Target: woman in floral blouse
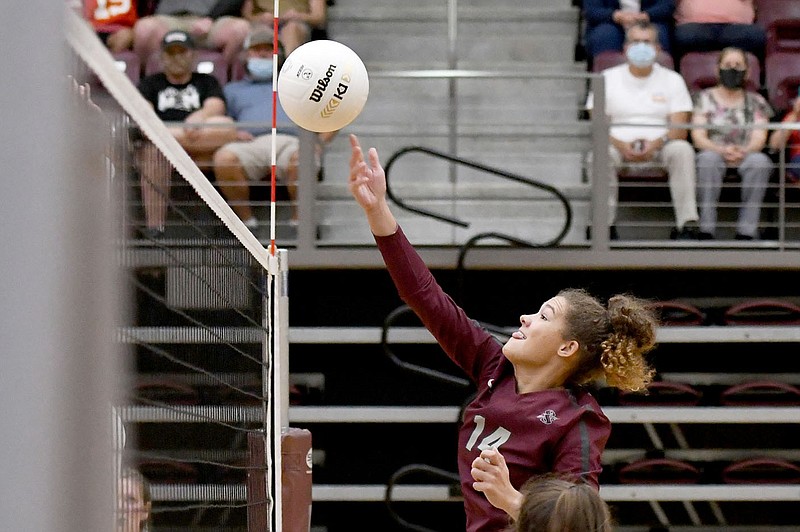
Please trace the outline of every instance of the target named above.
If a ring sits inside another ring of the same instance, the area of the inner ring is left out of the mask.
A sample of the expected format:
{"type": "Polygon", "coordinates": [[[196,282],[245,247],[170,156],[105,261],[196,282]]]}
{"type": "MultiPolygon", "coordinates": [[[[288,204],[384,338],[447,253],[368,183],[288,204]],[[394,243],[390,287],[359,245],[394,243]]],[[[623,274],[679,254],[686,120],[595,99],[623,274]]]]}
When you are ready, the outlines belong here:
{"type": "Polygon", "coordinates": [[[736,227],[736,240],[751,240],[757,238],[761,206],[772,169],[772,163],[769,157],[762,152],[768,137],[768,129],[752,129],[753,124],[768,124],[773,112],[766,100],[760,94],[744,89],[749,71],[747,55],[740,48],[726,48],[721,51],[718,64],[719,81],[717,85],[699,92],[695,99],[693,114],[693,124],[700,126],[691,130],[691,137],[697,151],[697,175],[700,215],[700,239],[714,239],[717,222],[717,209],[723,180],[729,169],[735,168],[741,180],[741,200],[736,227]]]}

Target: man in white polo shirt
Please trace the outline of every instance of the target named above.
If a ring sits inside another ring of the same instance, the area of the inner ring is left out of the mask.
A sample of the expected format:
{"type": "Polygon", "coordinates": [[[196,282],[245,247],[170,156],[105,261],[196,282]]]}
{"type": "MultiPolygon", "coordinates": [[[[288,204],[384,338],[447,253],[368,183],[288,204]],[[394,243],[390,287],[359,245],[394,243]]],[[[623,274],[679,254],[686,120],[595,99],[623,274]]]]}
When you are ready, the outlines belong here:
{"type": "MultiPolygon", "coordinates": [[[[657,30],[651,23],[639,22],[627,29],[625,48],[627,63],[605,70],[606,112],[612,125],[610,132],[610,182],[612,186],[610,202],[610,224],[615,224],[617,208],[617,170],[625,163],[656,162],[664,165],[669,175],[669,185],[677,225],[670,236],[675,239],[689,240],[697,238],[697,219],[695,155],[693,147],[687,140],[688,129],[670,128],[669,124],[688,124],[693,106],[685,81],[679,74],[655,62],[659,47],[657,30]]],[[[590,93],[586,109],[593,109],[593,98],[590,93]]]]}

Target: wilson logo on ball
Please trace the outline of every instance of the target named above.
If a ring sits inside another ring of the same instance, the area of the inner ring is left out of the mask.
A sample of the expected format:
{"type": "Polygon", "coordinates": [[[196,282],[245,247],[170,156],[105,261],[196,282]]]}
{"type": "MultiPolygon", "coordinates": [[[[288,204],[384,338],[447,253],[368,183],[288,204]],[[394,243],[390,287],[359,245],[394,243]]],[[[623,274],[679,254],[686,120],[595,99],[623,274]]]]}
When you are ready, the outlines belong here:
{"type": "Polygon", "coordinates": [[[336,65],[330,65],[327,70],[325,76],[317,80],[317,84],[308,100],[319,103],[320,102],[330,83],[336,69],[336,65]]]}

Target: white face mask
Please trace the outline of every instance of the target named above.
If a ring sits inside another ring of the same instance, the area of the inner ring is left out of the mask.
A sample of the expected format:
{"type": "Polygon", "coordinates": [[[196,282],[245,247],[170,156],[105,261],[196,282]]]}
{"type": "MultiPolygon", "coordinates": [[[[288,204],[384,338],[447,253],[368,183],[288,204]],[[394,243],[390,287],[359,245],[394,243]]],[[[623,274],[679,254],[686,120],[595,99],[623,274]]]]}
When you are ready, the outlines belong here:
{"type": "Polygon", "coordinates": [[[247,69],[253,79],[259,81],[271,81],[273,76],[273,62],[272,58],[249,58],[247,61],[247,69]]]}
{"type": "Polygon", "coordinates": [[[635,67],[644,68],[651,66],[655,62],[656,54],[657,54],[655,46],[649,43],[642,42],[638,42],[629,46],[626,51],[626,56],[629,62],[635,67]]]}

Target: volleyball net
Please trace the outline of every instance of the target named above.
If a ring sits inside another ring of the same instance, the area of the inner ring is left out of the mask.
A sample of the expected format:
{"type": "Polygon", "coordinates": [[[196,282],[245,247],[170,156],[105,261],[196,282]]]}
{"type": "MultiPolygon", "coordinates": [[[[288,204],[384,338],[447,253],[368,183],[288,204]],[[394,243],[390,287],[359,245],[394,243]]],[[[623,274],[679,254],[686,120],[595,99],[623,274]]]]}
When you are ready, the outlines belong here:
{"type": "MultiPolygon", "coordinates": [[[[91,29],[80,17],[69,11],[66,17],[67,57],[71,72],[70,89],[80,96],[87,112],[100,114],[105,142],[96,148],[105,155],[107,175],[106,183],[111,204],[119,206],[118,257],[130,303],[125,320],[115,331],[130,375],[114,407],[120,433],[118,471],[141,472],[153,500],[149,513],[119,503],[117,515],[120,530],[132,519],[149,519],[149,530],[284,530],[284,511],[287,495],[282,493],[282,446],[293,454],[310,455],[310,433],[288,429],[288,334],[287,252],[272,245],[267,250],[237,216],[138,91],[91,29]]],[[[297,489],[310,496],[310,467],[297,489]]]]}

